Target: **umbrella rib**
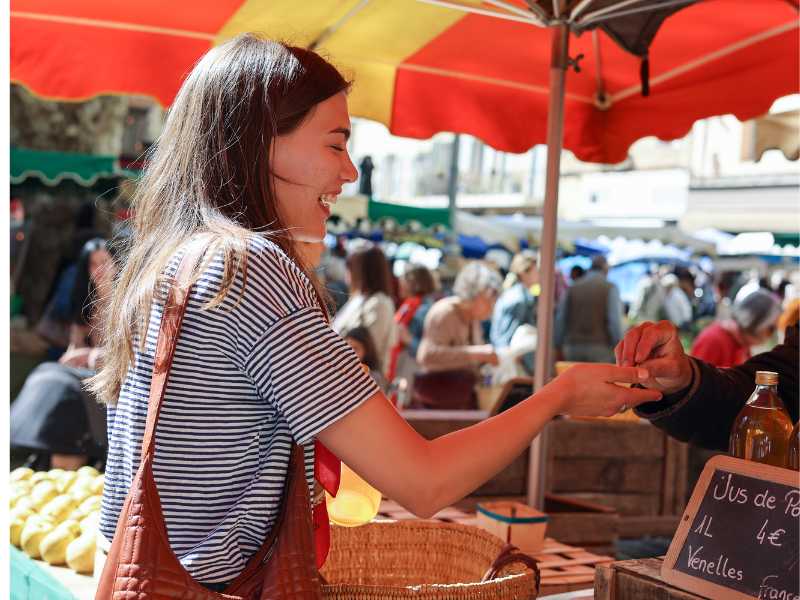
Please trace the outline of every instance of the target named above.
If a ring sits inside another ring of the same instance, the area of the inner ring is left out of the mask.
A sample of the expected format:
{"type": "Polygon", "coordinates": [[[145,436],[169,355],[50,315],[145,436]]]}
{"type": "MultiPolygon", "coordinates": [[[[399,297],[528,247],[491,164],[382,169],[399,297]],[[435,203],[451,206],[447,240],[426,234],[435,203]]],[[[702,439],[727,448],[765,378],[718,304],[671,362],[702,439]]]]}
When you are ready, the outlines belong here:
{"type": "MultiPolygon", "coordinates": [[[[798,24],[794,22],[789,22],[739,41],[700,57],[685,64],[665,72],[650,79],[651,88],[656,85],[664,82],[709,63],[770,38],[792,30],[798,28],[798,24]]],[[[640,91],[641,85],[635,85],[612,95],[612,102],[617,102],[634,95],[640,91]]]]}
{"type": "Polygon", "coordinates": [[[213,41],[214,35],[206,33],[136,24],[111,21],[54,15],[47,15],[39,13],[16,11],[10,11],[10,17],[62,23],[74,25],[132,31],[198,39],[213,41]]]}
{"type": "MultiPolygon", "coordinates": [[[[472,81],[544,94],[549,94],[549,87],[517,82],[484,76],[464,73],[460,72],[410,63],[404,63],[396,66],[400,69],[443,76],[458,79],[472,81]]],[[[570,93],[566,93],[566,98],[577,101],[589,104],[594,104],[594,100],[589,97],[577,94],[570,93]]]]}
{"type": "Polygon", "coordinates": [[[631,5],[640,3],[646,0],[622,0],[617,3],[596,10],[587,14],[584,19],[580,20],[579,24],[582,25],[592,19],[631,5]]]}
{"type": "Polygon", "coordinates": [[[532,11],[520,8],[503,0],[485,0],[485,2],[503,9],[509,12],[526,18],[535,20],[540,25],[545,26],[532,11]]]}
{"type": "Polygon", "coordinates": [[[507,13],[465,5],[454,1],[442,0],[416,0],[419,2],[425,3],[445,8],[471,13],[524,23],[536,26],[542,26],[542,24],[532,13],[524,17],[520,15],[507,13]]]}
{"type": "Polygon", "coordinates": [[[570,15],[570,21],[573,22],[578,18],[591,3],[596,0],[581,0],[573,9],[570,15]]]}
{"type": "Polygon", "coordinates": [[[596,82],[597,88],[596,95],[601,101],[606,99],[606,92],[602,69],[602,57],[598,32],[595,28],[591,33],[596,62],[596,82]]]}
{"type": "Polygon", "coordinates": [[[310,50],[314,50],[321,44],[328,39],[342,27],[346,22],[350,20],[366,6],[371,0],[361,0],[335,23],[324,30],[308,47],[310,50]]]}

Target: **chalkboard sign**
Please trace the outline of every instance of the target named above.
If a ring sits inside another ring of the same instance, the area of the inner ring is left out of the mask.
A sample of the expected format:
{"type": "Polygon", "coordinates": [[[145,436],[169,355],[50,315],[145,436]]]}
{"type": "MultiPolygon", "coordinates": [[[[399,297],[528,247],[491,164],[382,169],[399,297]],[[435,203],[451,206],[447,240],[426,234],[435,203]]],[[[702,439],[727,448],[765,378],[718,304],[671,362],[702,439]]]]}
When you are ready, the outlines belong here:
{"type": "Polygon", "coordinates": [[[669,549],[661,573],[664,580],[678,587],[710,598],[800,600],[800,473],[789,470],[724,456],[717,456],[708,461],[694,490],[669,549]]]}

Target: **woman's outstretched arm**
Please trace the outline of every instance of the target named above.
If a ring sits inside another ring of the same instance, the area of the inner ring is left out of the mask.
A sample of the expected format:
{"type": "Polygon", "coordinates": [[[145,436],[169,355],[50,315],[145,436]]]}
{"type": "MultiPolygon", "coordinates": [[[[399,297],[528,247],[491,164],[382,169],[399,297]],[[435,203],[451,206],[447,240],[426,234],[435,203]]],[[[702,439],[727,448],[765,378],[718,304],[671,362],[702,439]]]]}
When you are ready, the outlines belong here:
{"type": "Polygon", "coordinates": [[[381,393],[376,394],[352,412],[320,432],[318,438],[343,461],[371,484],[418,516],[426,518],[470,493],[514,460],[553,417],[560,414],[610,416],[624,405],[631,407],[661,398],[661,392],[621,387],[610,382],[639,383],[649,376],[644,369],[606,365],[576,365],[522,403],[490,419],[431,441],[424,439],[401,417],[381,393]]]}

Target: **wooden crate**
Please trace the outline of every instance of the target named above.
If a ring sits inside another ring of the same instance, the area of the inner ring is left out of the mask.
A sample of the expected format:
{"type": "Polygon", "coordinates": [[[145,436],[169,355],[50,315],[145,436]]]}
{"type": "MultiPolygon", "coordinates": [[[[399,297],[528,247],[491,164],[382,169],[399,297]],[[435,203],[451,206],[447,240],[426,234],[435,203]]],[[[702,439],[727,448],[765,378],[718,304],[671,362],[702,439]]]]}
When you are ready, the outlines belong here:
{"type": "Polygon", "coordinates": [[[582,548],[563,544],[551,538],[547,538],[541,551],[532,556],[538,561],[541,576],[540,596],[592,588],[594,583],[596,566],[611,563],[615,560],[608,556],[599,555],[582,548]]]}
{"type": "Polygon", "coordinates": [[[646,421],[624,421],[559,419],[548,424],[545,467],[546,492],[572,499],[611,507],[619,513],[618,532],[620,537],[637,537],[643,535],[672,535],[685,505],[687,488],[687,446],[670,438],[646,421]]]}
{"type": "Polygon", "coordinates": [[[674,587],[662,580],[660,573],[662,559],[656,558],[649,558],[599,564],[595,572],[594,594],[595,600],[705,600],[703,597],[674,587]]]}
{"type": "Polygon", "coordinates": [[[581,501],[566,497],[553,494],[545,494],[544,510],[549,516],[547,535],[565,544],[575,545],[597,554],[608,554],[613,555],[615,551],[614,546],[618,536],[618,526],[619,516],[616,510],[607,506],[581,501]]]}
{"type": "MultiPolygon", "coordinates": [[[[488,417],[488,411],[456,410],[405,410],[400,413],[414,429],[425,438],[431,440],[477,423],[488,417]]],[[[470,496],[527,496],[528,461],[529,453],[527,449],[504,469],[473,492],[470,496]]]]}

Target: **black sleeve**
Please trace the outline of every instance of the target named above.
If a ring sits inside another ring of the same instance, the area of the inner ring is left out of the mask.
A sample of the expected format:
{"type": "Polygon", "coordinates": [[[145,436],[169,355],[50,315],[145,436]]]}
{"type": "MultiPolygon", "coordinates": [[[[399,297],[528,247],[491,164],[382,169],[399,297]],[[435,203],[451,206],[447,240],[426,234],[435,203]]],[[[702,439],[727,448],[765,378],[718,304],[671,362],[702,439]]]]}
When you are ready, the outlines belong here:
{"type": "Polygon", "coordinates": [[[787,331],[787,341],[770,351],[755,356],[741,365],[732,368],[720,369],[692,357],[693,380],[688,388],[659,401],[640,405],[636,411],[639,416],[647,419],[671,436],[698,446],[714,450],[727,451],[730,431],[736,417],[755,387],[755,372],[761,370],[779,372],[779,386],[778,391],[794,423],[800,416],[798,396],[798,348],[797,327],[787,331]]]}

